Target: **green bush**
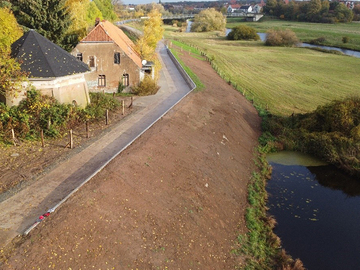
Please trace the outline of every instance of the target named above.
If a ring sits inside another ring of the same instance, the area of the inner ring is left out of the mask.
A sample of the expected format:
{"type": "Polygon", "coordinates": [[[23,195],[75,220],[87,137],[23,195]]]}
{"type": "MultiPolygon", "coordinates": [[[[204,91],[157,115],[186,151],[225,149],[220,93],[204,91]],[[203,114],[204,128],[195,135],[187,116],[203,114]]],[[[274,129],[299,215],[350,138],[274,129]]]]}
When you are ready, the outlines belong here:
{"type": "Polygon", "coordinates": [[[291,47],[296,45],[299,41],[296,35],[293,31],[289,30],[270,30],[267,32],[267,36],[266,40],[265,45],[270,46],[280,46],[291,47]]]}
{"type": "Polygon", "coordinates": [[[315,39],[314,39],[309,42],[310,44],[317,45],[322,45],[325,41],[326,40],[325,37],[320,37],[315,39]]]}
{"type": "Polygon", "coordinates": [[[228,35],[227,38],[230,40],[259,40],[260,38],[255,29],[251,27],[244,25],[239,25],[241,26],[234,27],[228,35]]]}
{"type": "Polygon", "coordinates": [[[107,109],[110,110],[114,110],[120,107],[120,102],[115,99],[110,95],[105,94],[101,93],[90,93],[90,103],[84,110],[84,117],[88,119],[101,118],[103,118],[107,109]]]}
{"type": "Polygon", "coordinates": [[[342,38],[342,42],[344,43],[348,43],[350,39],[348,38],[350,37],[345,36],[343,37],[342,38]]]}

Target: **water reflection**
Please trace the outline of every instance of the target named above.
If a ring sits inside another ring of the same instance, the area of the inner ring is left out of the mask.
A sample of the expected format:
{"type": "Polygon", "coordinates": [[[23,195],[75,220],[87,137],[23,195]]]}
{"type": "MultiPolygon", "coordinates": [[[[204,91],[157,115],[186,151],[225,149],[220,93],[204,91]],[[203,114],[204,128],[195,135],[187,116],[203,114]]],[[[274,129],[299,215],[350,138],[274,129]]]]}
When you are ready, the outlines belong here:
{"type": "Polygon", "coordinates": [[[340,190],[348,196],[352,197],[356,196],[360,196],[360,181],[354,178],[347,175],[333,167],[329,166],[320,166],[318,167],[308,167],[309,171],[316,176],[316,179],[320,185],[335,190],[340,190]]]}
{"type": "MultiPolygon", "coordinates": [[[[283,246],[294,258],[300,258],[307,269],[359,269],[360,261],[360,230],[359,226],[360,220],[360,184],[357,180],[346,175],[331,166],[312,166],[286,165],[269,161],[273,168],[272,177],[267,186],[269,197],[268,205],[270,214],[274,215],[279,224],[274,231],[281,238],[283,246]]],[[[287,152],[283,159],[287,164],[289,160],[305,160],[303,154],[299,159],[296,153],[287,152]]]]}

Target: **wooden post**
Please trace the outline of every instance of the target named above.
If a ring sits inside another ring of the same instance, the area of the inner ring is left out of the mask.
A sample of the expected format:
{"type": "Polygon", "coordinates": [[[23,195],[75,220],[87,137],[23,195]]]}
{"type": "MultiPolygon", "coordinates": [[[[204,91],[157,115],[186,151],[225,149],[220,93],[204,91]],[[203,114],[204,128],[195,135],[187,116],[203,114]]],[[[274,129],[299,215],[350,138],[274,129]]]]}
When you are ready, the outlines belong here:
{"type": "Polygon", "coordinates": [[[14,146],[16,146],[16,141],[14,129],[11,129],[12,134],[12,138],[14,146]]]}
{"type": "Polygon", "coordinates": [[[69,133],[70,135],[70,149],[73,149],[73,133],[72,128],[69,133]]]}
{"type": "Polygon", "coordinates": [[[42,128],[40,132],[42,147],[44,148],[45,147],[44,140],[44,135],[43,130],[42,128]]]}
{"type": "Polygon", "coordinates": [[[108,125],[108,119],[109,121],[108,117],[109,119],[108,108],[106,111],[106,116],[105,114],[106,120],[106,125],[108,125]]]}
{"type": "Polygon", "coordinates": [[[115,92],[113,92],[113,98],[115,98],[115,92]]]}
{"type": "Polygon", "coordinates": [[[125,103],[123,99],[122,101],[122,115],[124,115],[125,111],[125,103]]]}
{"type": "Polygon", "coordinates": [[[90,137],[89,130],[89,123],[90,122],[86,121],[86,138],[89,138],[90,137]]]}
{"type": "Polygon", "coordinates": [[[133,104],[133,96],[131,96],[131,102],[129,106],[127,107],[130,108],[131,108],[133,104]]]}

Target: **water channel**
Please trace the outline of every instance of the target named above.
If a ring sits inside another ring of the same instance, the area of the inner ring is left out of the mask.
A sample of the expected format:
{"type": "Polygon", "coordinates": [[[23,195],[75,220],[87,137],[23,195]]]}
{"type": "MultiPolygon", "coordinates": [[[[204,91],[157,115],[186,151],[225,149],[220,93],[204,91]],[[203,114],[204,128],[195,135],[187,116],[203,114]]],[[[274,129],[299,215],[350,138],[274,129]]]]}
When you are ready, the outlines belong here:
{"type": "Polygon", "coordinates": [[[324,269],[331,270],[347,269],[345,270],[360,269],[360,184],[359,180],[346,175],[335,168],[324,164],[308,156],[293,152],[282,152],[268,155],[268,160],[273,168],[272,178],[267,185],[267,191],[269,195],[268,205],[270,209],[269,213],[274,216],[278,223],[274,231],[281,239],[283,248],[294,258],[300,258],[307,269],[312,270],[324,269]]]}

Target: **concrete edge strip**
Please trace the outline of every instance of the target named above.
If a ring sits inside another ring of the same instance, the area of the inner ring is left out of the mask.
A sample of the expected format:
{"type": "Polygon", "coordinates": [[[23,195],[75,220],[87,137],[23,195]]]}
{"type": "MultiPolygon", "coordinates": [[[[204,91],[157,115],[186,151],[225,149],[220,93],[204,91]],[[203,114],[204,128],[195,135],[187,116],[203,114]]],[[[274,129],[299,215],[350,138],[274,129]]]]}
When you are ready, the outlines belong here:
{"type": "Polygon", "coordinates": [[[107,161],[97,170],[86,179],[77,187],[73,190],[64,198],[52,208],[51,208],[43,215],[32,225],[24,231],[23,235],[28,235],[33,229],[37,227],[43,219],[42,217],[47,216],[54,211],[60,206],[84,185],[89,181],[105,167],[122,152],[128,147],[143,134],[149,129],[159,120],[188,95],[196,88],[196,85],[177,60],[170,50],[166,47],[168,53],[171,59],[176,66],[179,70],[183,77],[186,76],[188,77],[183,79],[187,82],[186,83],[190,86],[190,90],[174,104],[154,121],[145,129],[140,133],[132,140],[120,150],[115,154],[107,161]]]}

